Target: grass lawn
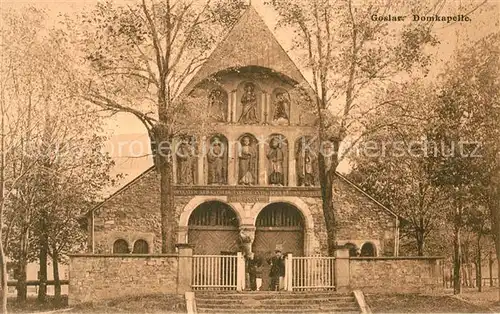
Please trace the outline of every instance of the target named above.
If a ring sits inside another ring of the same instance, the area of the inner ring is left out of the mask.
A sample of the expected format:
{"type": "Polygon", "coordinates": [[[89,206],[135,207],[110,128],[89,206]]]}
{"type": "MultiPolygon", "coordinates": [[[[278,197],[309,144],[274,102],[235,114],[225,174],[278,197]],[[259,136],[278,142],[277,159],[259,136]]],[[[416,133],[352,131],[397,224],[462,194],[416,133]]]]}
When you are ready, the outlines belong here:
{"type": "Polygon", "coordinates": [[[64,313],[186,313],[185,300],[182,295],[147,295],[145,296],[140,296],[121,298],[95,304],[81,304],[75,307],[70,311],[64,313]]]}
{"type": "Polygon", "coordinates": [[[36,296],[29,296],[26,303],[22,304],[18,304],[15,297],[8,297],[8,312],[22,313],[43,312],[66,308],[67,306],[67,295],[62,295],[60,303],[57,304],[52,296],[47,296],[47,301],[43,303],[38,302],[36,296]]]}
{"type": "Polygon", "coordinates": [[[367,294],[366,299],[368,304],[374,313],[492,313],[491,309],[485,305],[475,304],[462,300],[451,295],[433,295],[411,294],[367,294]]]}

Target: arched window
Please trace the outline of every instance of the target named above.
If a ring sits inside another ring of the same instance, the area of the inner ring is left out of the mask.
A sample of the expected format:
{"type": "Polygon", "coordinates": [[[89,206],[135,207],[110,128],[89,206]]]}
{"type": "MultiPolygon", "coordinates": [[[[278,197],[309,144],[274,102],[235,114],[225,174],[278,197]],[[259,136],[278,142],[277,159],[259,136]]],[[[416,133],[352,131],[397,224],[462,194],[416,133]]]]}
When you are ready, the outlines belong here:
{"type": "Polygon", "coordinates": [[[347,243],[343,246],[349,250],[349,255],[350,257],[354,257],[358,256],[358,249],[356,245],[352,243],[347,243]]]}
{"type": "Polygon", "coordinates": [[[133,253],[138,254],[148,254],[149,252],[149,248],[148,243],[144,240],[140,239],[135,241],[133,249],[133,253]]]}
{"type": "Polygon", "coordinates": [[[369,242],[365,243],[364,243],[361,248],[361,252],[360,256],[369,257],[375,257],[376,255],[376,250],[375,245],[369,242]]]}
{"type": "Polygon", "coordinates": [[[125,254],[129,253],[129,249],[128,242],[122,239],[119,239],[115,241],[113,245],[113,254],[125,254]]]}

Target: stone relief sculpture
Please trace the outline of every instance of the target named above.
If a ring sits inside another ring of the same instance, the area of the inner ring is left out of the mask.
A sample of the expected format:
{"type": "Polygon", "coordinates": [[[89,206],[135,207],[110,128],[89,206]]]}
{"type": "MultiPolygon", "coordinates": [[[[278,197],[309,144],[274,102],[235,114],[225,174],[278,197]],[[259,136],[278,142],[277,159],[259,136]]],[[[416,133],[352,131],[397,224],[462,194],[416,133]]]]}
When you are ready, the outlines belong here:
{"type": "Polygon", "coordinates": [[[287,114],[287,110],[289,110],[290,106],[290,102],[288,94],[287,94],[283,92],[277,92],[276,95],[276,99],[274,105],[273,123],[278,124],[288,124],[289,120],[289,115],[287,114]]]}
{"type": "Polygon", "coordinates": [[[279,136],[275,136],[270,139],[269,150],[267,156],[270,166],[270,172],[268,180],[269,184],[283,186],[285,183],[284,167],[283,167],[285,156],[283,149],[284,138],[279,136]]]}
{"type": "Polygon", "coordinates": [[[193,141],[186,138],[183,138],[178,146],[176,153],[177,169],[177,183],[181,185],[193,185],[195,181],[194,178],[195,173],[194,168],[194,157],[195,149],[194,151],[193,141]]]}
{"type": "Polygon", "coordinates": [[[297,182],[298,186],[314,186],[315,182],[316,174],[315,176],[316,155],[310,151],[309,147],[306,145],[310,139],[306,139],[305,137],[298,140],[297,150],[296,155],[296,160],[297,182]]]}
{"type": "Polygon", "coordinates": [[[208,164],[208,184],[214,185],[221,184],[219,185],[226,184],[226,161],[227,143],[218,137],[214,137],[210,142],[210,146],[208,150],[207,158],[208,164]]]}
{"type": "Polygon", "coordinates": [[[257,97],[255,93],[255,85],[252,83],[246,83],[244,87],[244,91],[241,100],[242,112],[240,117],[238,121],[239,123],[248,124],[255,124],[259,122],[257,115],[257,97]]]}
{"type": "Polygon", "coordinates": [[[239,162],[239,168],[238,183],[242,185],[252,185],[257,183],[257,153],[255,148],[255,144],[252,140],[250,136],[246,135],[241,140],[241,144],[239,150],[238,156],[239,162]]]}
{"type": "Polygon", "coordinates": [[[239,238],[240,248],[242,249],[245,256],[249,256],[252,252],[252,245],[255,238],[255,230],[246,228],[244,229],[240,229],[239,238]]]}
{"type": "Polygon", "coordinates": [[[227,114],[227,94],[223,91],[219,89],[213,89],[209,95],[209,104],[210,112],[215,121],[220,122],[225,122],[227,114]]]}

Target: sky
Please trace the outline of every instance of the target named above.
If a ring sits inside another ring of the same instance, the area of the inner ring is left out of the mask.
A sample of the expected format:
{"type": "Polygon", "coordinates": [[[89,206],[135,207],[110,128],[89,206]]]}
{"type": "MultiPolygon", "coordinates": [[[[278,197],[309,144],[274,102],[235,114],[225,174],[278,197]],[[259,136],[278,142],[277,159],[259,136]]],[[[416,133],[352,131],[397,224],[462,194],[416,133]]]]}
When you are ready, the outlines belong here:
{"type": "MultiPolygon", "coordinates": [[[[126,175],[124,182],[129,181],[152,165],[152,157],[144,157],[143,152],[148,150],[149,145],[146,130],[135,117],[125,114],[118,114],[113,119],[108,119],[106,128],[110,136],[107,149],[118,164],[114,169],[114,173],[122,173],[126,175]],[[122,145],[126,142],[128,146],[122,145]]],[[[460,45],[460,41],[467,37],[472,38],[479,38],[494,30],[499,28],[500,18],[500,0],[489,0],[490,7],[484,6],[482,10],[478,10],[471,14],[473,21],[467,24],[454,24],[435,27],[440,43],[431,53],[435,58],[432,71],[437,74],[446,61],[450,59],[455,49],[460,45]]],[[[74,14],[86,8],[92,8],[99,0],[0,0],[0,10],[11,7],[17,8],[27,5],[33,5],[47,9],[49,14],[55,21],[59,13],[74,14]]],[[[275,30],[276,14],[272,9],[264,5],[264,0],[252,0],[252,4],[276,36],[281,45],[288,51],[291,45],[291,38],[286,31],[275,30]]],[[[447,0],[447,6],[442,15],[455,14],[461,6],[469,6],[471,1],[477,3],[484,0],[447,0]]],[[[348,172],[350,168],[346,161],[337,168],[341,172],[348,172]]],[[[298,64],[307,80],[311,80],[311,74],[298,64]]],[[[132,3],[136,0],[114,0],[118,3],[132,3]]],[[[298,57],[290,52],[291,59],[298,63],[298,57]]],[[[357,0],[356,5],[363,5],[363,0],[357,0]]]]}

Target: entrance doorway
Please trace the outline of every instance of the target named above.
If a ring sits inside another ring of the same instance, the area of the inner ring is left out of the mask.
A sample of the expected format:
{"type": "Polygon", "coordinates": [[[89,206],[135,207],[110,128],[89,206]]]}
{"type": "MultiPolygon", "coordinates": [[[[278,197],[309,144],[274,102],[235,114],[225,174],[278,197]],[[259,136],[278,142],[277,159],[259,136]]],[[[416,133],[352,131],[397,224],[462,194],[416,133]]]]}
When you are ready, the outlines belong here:
{"type": "Polygon", "coordinates": [[[262,283],[261,290],[269,290],[270,279],[269,276],[270,267],[267,261],[274,256],[275,249],[280,249],[283,254],[291,253],[295,256],[303,256],[304,252],[304,220],[300,211],[294,206],[287,203],[273,203],[263,208],[257,217],[256,222],[256,226],[255,239],[253,245],[253,251],[256,257],[262,260],[262,283]]]}
{"type": "Polygon", "coordinates": [[[188,226],[188,243],[194,245],[193,253],[196,255],[226,255],[238,251],[239,223],[236,214],[229,205],[218,201],[211,201],[199,205],[192,213],[189,219],[188,226]]]}

